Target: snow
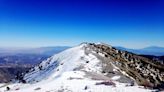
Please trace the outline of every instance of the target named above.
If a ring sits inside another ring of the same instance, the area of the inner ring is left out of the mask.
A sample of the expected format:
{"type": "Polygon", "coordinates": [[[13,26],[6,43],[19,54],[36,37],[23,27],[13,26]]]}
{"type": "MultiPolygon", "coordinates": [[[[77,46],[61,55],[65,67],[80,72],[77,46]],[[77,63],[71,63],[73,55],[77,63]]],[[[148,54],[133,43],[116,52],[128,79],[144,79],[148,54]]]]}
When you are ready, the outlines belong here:
{"type": "MultiPolygon", "coordinates": [[[[95,80],[89,77],[86,77],[86,72],[90,72],[98,74],[102,75],[101,74],[100,70],[101,72],[102,67],[100,63],[101,62],[96,56],[91,53],[87,53],[85,52],[87,45],[88,44],[81,44],[81,45],[67,50],[53,56],[42,62],[40,65],[36,66],[34,70],[32,70],[27,74],[26,74],[24,78],[28,83],[26,84],[17,83],[13,84],[9,84],[1,88],[0,87],[0,92],[2,92],[6,91],[6,86],[10,87],[10,90],[7,92],[133,92],[151,92],[151,91],[138,86],[128,86],[124,83],[119,83],[117,80],[121,77],[119,76],[115,76],[110,79],[112,80],[95,80]],[[106,82],[111,82],[111,85],[107,85],[101,84],[106,82]],[[41,69],[38,67],[41,66],[41,69]],[[100,84],[101,85],[96,85],[96,84],[100,84]]],[[[116,66],[114,70],[118,70],[116,66]]],[[[4,84],[0,84],[0,86],[6,85],[4,84]]]]}
{"type": "Polygon", "coordinates": [[[120,78],[120,76],[115,76],[110,79],[115,80],[121,79],[120,78]]]}
{"type": "Polygon", "coordinates": [[[104,57],[105,55],[103,53],[99,53],[100,56],[104,57]]]}
{"type": "MultiPolygon", "coordinates": [[[[92,80],[84,77],[85,73],[81,71],[70,71],[68,72],[64,72],[59,78],[52,81],[45,81],[39,82],[35,84],[16,84],[10,85],[8,86],[12,89],[11,90],[7,92],[56,92],[60,91],[65,92],[98,92],[133,92],[150,92],[150,90],[142,89],[144,88],[139,88],[138,86],[126,87],[126,85],[122,83],[116,82],[118,81],[113,81],[116,85],[115,87],[111,85],[112,86],[100,85],[96,85],[96,83],[99,83],[103,81],[92,80]]],[[[6,89],[4,88],[5,89],[0,89],[0,91],[4,91],[6,89]]]]}
{"type": "Polygon", "coordinates": [[[40,71],[38,66],[35,67],[35,70],[27,74],[26,74],[24,79],[29,82],[34,83],[40,81],[44,79],[47,80],[47,79],[51,80],[56,78],[60,76],[63,72],[72,71],[81,67],[83,67],[82,71],[83,70],[86,71],[95,72],[99,72],[101,68],[98,58],[91,54],[86,54],[85,51],[86,44],[82,44],[82,45],[72,48],[60,53],[53,56],[42,62],[39,66],[42,66],[43,69],[41,70],[40,71]],[[88,62],[88,64],[85,63],[88,62]]]}

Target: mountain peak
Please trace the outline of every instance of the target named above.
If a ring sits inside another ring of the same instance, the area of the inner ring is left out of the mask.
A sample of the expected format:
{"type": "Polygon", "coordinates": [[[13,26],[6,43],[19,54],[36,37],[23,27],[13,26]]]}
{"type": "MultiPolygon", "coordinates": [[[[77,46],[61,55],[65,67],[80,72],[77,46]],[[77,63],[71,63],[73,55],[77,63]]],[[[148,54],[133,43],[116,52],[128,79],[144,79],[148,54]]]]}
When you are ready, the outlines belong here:
{"type": "MultiPolygon", "coordinates": [[[[117,88],[118,90],[122,90],[123,89],[119,89],[120,85],[128,90],[128,89],[131,90],[131,87],[126,88],[126,85],[132,85],[134,86],[136,84],[148,87],[156,87],[161,84],[163,80],[164,82],[164,76],[163,78],[164,70],[163,66],[159,63],[154,61],[137,55],[126,51],[121,51],[108,45],[104,44],[87,43],[83,43],[77,46],[66,50],[58,54],[56,54],[46,60],[45,60],[38,65],[36,66],[32,69],[24,76],[22,81],[26,82],[27,83],[33,83],[38,86],[41,87],[40,85],[49,85],[53,83],[59,85],[54,87],[60,89],[61,86],[67,86],[71,87],[71,85],[66,83],[72,83],[74,80],[74,83],[82,83],[84,87],[83,89],[87,89],[89,84],[90,89],[94,90],[95,86],[99,88],[100,87],[99,85],[113,86],[117,88]]],[[[72,92],[76,92],[83,88],[81,88],[80,84],[75,84],[78,85],[78,90],[70,89],[75,91],[72,92]]],[[[108,92],[110,89],[115,90],[111,87],[107,87],[107,89],[103,87],[106,91],[103,92],[108,92]]],[[[138,90],[142,90],[136,86],[134,87],[138,90]]],[[[52,88],[48,86],[49,90],[50,89],[52,88]]],[[[84,91],[79,91],[82,92],[84,91]]]]}

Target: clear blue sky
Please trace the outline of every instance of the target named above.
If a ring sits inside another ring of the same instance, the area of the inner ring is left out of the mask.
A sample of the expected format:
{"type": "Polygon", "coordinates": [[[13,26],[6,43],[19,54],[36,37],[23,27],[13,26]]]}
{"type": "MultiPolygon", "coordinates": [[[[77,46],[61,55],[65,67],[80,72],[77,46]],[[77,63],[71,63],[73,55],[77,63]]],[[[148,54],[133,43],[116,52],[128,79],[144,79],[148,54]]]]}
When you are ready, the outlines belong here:
{"type": "Polygon", "coordinates": [[[116,46],[122,46],[130,48],[140,48],[154,45],[159,46],[164,46],[164,2],[161,0],[0,0],[0,47],[40,47],[44,46],[67,45],[76,45],[82,42],[104,42],[116,46]]]}

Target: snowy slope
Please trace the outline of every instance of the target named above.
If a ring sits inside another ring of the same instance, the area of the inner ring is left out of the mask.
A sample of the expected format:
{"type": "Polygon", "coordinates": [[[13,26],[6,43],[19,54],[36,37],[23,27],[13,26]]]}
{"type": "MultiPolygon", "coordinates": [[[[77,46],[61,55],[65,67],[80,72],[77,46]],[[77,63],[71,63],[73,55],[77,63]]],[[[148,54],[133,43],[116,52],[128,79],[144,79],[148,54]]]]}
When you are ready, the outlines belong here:
{"type": "MultiPolygon", "coordinates": [[[[132,86],[131,87],[129,83],[121,83],[117,80],[121,79],[122,75],[121,74],[110,76],[112,77],[107,77],[103,72],[102,74],[103,65],[106,63],[102,63],[102,59],[100,58],[104,58],[105,55],[101,53],[97,53],[90,47],[86,43],[75,47],[62,52],[51,57],[44,61],[33,69],[32,69],[24,76],[24,80],[28,83],[24,84],[19,83],[15,84],[11,84],[4,86],[5,84],[0,87],[0,92],[1,92],[5,91],[7,86],[11,88],[10,89],[9,91],[14,92],[64,92],[133,92],[150,92],[150,90],[147,90],[142,87],[136,86],[132,86]]],[[[116,71],[117,74],[118,70],[115,66],[111,67],[112,71],[116,71]]]]}
{"type": "MultiPolygon", "coordinates": [[[[80,71],[71,71],[69,72],[64,72],[61,77],[52,81],[44,81],[33,84],[13,84],[8,86],[12,89],[10,89],[10,92],[150,92],[152,91],[142,88],[144,87],[134,86],[127,86],[127,84],[120,83],[116,81],[112,81],[111,84],[108,85],[100,84],[106,80],[92,80],[88,78],[85,77],[85,73],[80,71]],[[113,83],[115,84],[112,84],[113,83]]],[[[0,89],[2,92],[6,90],[6,88],[4,87],[0,89]]]]}
{"type": "Polygon", "coordinates": [[[83,68],[81,69],[94,72],[98,72],[99,71],[101,67],[99,66],[99,62],[100,62],[94,55],[90,54],[86,55],[85,50],[86,48],[86,44],[85,44],[78,46],[67,50],[63,52],[53,56],[44,61],[39,65],[35,67],[35,68],[30,71],[30,73],[26,74],[24,78],[27,82],[31,82],[31,83],[40,81],[44,79],[54,79],[60,76],[63,72],[72,71],[77,68],[83,68]],[[90,61],[90,64],[87,65],[86,62],[89,61],[90,61]]]}

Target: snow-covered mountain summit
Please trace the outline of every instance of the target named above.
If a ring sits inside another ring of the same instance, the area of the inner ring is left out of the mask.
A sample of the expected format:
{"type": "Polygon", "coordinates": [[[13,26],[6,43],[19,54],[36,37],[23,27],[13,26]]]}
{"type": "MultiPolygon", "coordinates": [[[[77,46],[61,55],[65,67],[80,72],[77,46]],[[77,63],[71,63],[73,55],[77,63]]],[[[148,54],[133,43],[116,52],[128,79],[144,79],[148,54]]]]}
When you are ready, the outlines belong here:
{"type": "Polygon", "coordinates": [[[82,44],[80,45],[69,49],[53,56],[44,61],[40,64],[27,73],[24,78],[25,81],[28,82],[32,83],[37,82],[42,80],[46,80],[48,79],[53,80],[61,76],[64,72],[71,71],[75,71],[80,70],[85,71],[96,72],[100,72],[101,68],[102,68],[99,63],[100,63],[100,61],[96,56],[92,54],[87,52],[89,49],[87,44],[82,44]]]}
{"type": "Polygon", "coordinates": [[[91,92],[118,92],[145,91],[151,91],[143,88],[141,85],[151,88],[156,87],[164,80],[163,75],[164,74],[162,65],[146,58],[124,51],[118,50],[109,45],[100,43],[96,44],[92,43],[82,43],[82,44],[64,51],[58,54],[54,55],[33,68],[20,80],[27,84],[22,85],[18,84],[9,85],[13,91],[28,92],[36,91],[43,92],[86,92],[84,91],[91,92]]]}

